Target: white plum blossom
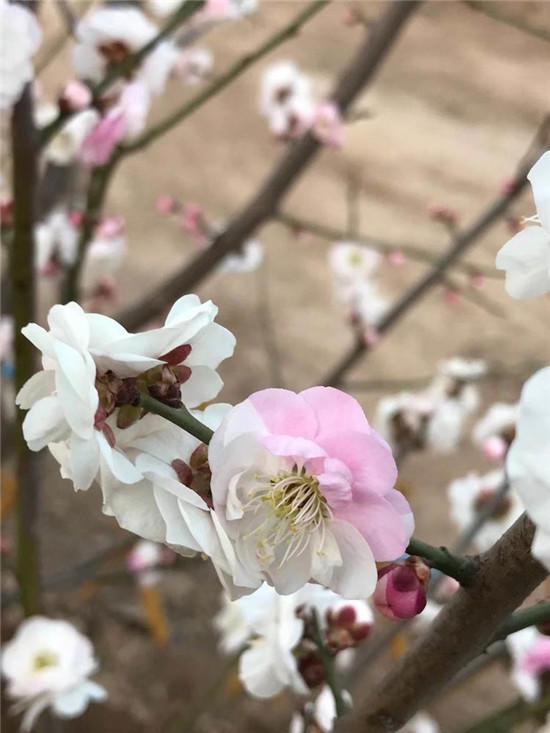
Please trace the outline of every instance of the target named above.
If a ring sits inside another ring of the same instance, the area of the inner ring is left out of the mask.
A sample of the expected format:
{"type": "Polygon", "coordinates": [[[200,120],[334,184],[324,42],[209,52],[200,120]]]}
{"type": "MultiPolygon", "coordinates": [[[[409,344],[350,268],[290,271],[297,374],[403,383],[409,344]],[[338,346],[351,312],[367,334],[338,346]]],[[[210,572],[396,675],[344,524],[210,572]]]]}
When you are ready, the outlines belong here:
{"type": "Polygon", "coordinates": [[[474,427],[472,435],[475,444],[482,449],[487,458],[494,461],[502,461],[505,457],[509,447],[515,436],[519,405],[516,403],[512,404],[499,402],[491,405],[483,417],[478,421],[474,427]]]}
{"type": "Polygon", "coordinates": [[[525,509],[537,528],[531,553],[550,569],[550,367],[546,367],[535,373],[524,385],[521,395],[516,437],[507,455],[507,473],[512,486],[517,492],[523,502],[525,509]]]}
{"type": "Polygon", "coordinates": [[[291,61],[281,61],[271,65],[264,74],[262,81],[260,100],[260,110],[262,115],[267,118],[270,130],[275,136],[284,139],[288,139],[300,136],[311,126],[314,116],[314,104],[310,79],[291,61]]]}
{"type": "Polygon", "coordinates": [[[38,224],[35,229],[35,265],[39,273],[44,275],[56,273],[60,267],[71,266],[76,260],[78,245],[78,232],[72,222],[68,212],[62,209],[54,209],[46,219],[38,224]]]}
{"type": "Polygon", "coordinates": [[[182,0],[147,0],[147,6],[153,14],[161,18],[168,16],[175,12],[182,4],[182,0]]]}
{"type": "MultiPolygon", "coordinates": [[[[329,686],[325,685],[315,700],[313,704],[305,706],[308,715],[308,719],[314,721],[320,733],[331,733],[337,716],[335,700],[329,686]]],[[[289,733],[307,733],[308,730],[303,716],[296,712],[292,717],[289,729],[289,733]]],[[[344,690],[341,694],[350,708],[352,704],[351,697],[348,692],[344,690]]]]}
{"type": "Polygon", "coordinates": [[[542,634],[535,627],[529,626],[506,637],[506,644],[512,659],[512,681],[524,699],[531,702],[537,699],[543,690],[542,677],[550,671],[550,637],[542,634]]]}
{"type": "Polygon", "coordinates": [[[433,400],[423,393],[400,392],[394,395],[390,395],[379,400],[376,411],[375,426],[382,436],[395,450],[401,447],[408,447],[421,448],[425,446],[427,426],[435,408],[433,400]]]}
{"type": "Polygon", "coordinates": [[[68,622],[36,616],[24,621],[19,627],[13,639],[3,646],[1,661],[2,673],[7,683],[7,695],[17,701],[11,711],[16,712],[25,711],[22,724],[23,731],[30,730],[40,713],[49,707],[56,716],[63,718],[73,718],[83,713],[90,701],[103,701],[107,696],[105,689],[88,678],[98,670],[91,642],[68,622]]]}
{"type": "Polygon", "coordinates": [[[189,48],[180,52],[174,67],[174,74],[182,81],[186,84],[192,86],[197,84],[204,80],[212,71],[214,63],[214,58],[212,52],[206,48],[189,48]]]}
{"type": "MultiPolygon", "coordinates": [[[[127,7],[116,6],[92,9],[76,26],[76,36],[77,42],[73,50],[73,66],[78,77],[86,81],[97,83],[103,79],[110,68],[123,61],[152,40],[158,34],[158,29],[137,7],[127,7]]],[[[161,94],[178,56],[177,48],[171,42],[165,41],[158,44],[146,58],[137,72],[137,78],[144,82],[151,94],[156,95],[161,94]]]]}
{"type": "Polygon", "coordinates": [[[0,25],[2,41],[0,45],[0,110],[8,109],[18,100],[23,92],[25,85],[33,79],[33,73],[32,58],[40,45],[42,38],[42,33],[35,14],[19,4],[10,3],[5,0],[0,0],[0,25]]]}
{"type": "Polygon", "coordinates": [[[528,225],[505,244],[497,254],[496,267],[506,272],[506,289],[509,295],[518,299],[524,299],[538,297],[550,291],[550,151],[546,151],[531,169],[527,177],[531,184],[537,212],[536,216],[527,220],[528,225]]]}
{"type": "Polygon", "coordinates": [[[377,271],[381,262],[381,254],[374,249],[349,241],[340,241],[331,246],[328,258],[331,271],[334,277],[336,291],[346,291],[351,287],[372,277],[377,271]]]}
{"type": "Polygon", "coordinates": [[[443,361],[438,365],[438,369],[441,374],[451,379],[464,382],[477,381],[487,374],[488,366],[485,360],[481,359],[466,359],[462,357],[456,356],[443,361]]]}
{"type": "Polygon", "coordinates": [[[264,249],[262,244],[256,240],[247,240],[240,250],[232,253],[223,258],[218,270],[223,273],[240,274],[249,273],[255,271],[262,264],[264,257],[264,249]]]}
{"type": "MultiPolygon", "coordinates": [[[[67,166],[74,162],[80,152],[83,142],[97,124],[100,118],[99,113],[93,109],[86,109],[70,117],[48,143],[44,152],[46,159],[51,163],[62,166],[67,166]]],[[[55,119],[58,113],[57,106],[52,104],[42,104],[38,106],[36,114],[38,127],[44,127],[55,119]]]]}
{"type": "Polygon", "coordinates": [[[123,393],[136,391],[135,381],[126,382],[158,367],[161,374],[153,373],[162,381],[147,387],[150,394],[167,397],[169,389],[171,399],[193,407],[216,396],[223,384],[215,368],[233,352],[235,340],[231,333],[214,321],[218,309],[209,301],[202,304],[195,294],[179,298],[170,311],[163,327],[132,335],[114,320],[99,314],[85,313],[77,303],[53,306],[48,315],[49,332],[36,324],[28,324],[22,332],[43,353],[43,370],[34,375],[22,388],[17,397],[17,405],[29,411],[22,426],[30,450],[39,450],[51,443],[68,442],[70,473],[76,489],[87,489],[99,473],[110,475],[124,483],[136,484],[143,476],[117,446],[117,424],[108,423],[109,416],[121,417],[117,405],[123,393]],[[165,375],[168,384],[162,382],[165,375]]]}
{"type": "Polygon", "coordinates": [[[110,217],[102,221],[95,231],[93,238],[87,247],[82,270],[82,288],[85,293],[89,293],[102,284],[107,280],[111,280],[121,266],[127,253],[127,246],[124,220],[118,217],[110,217]]]}
{"type": "Polygon", "coordinates": [[[440,728],[435,719],[423,711],[419,711],[409,720],[405,726],[399,729],[398,733],[440,733],[440,728]]]}
{"type": "MultiPolygon", "coordinates": [[[[496,496],[501,490],[506,479],[503,471],[499,469],[482,476],[473,472],[462,478],[457,479],[450,483],[448,490],[451,517],[460,530],[464,530],[471,526],[478,514],[494,502],[496,496]]],[[[478,531],[475,537],[474,542],[480,551],[488,550],[516,520],[523,512],[523,506],[519,498],[513,490],[509,490],[503,497],[498,507],[478,531]]]]}

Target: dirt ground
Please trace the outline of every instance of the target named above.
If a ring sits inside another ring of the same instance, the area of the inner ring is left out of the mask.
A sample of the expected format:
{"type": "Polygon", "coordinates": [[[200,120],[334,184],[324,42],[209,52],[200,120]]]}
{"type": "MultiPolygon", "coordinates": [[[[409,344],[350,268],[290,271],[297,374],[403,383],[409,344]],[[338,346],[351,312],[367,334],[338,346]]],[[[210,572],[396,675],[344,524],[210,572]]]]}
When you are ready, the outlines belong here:
{"type": "MultiPolygon", "coordinates": [[[[442,203],[455,208],[467,225],[492,201],[526,149],[549,104],[550,44],[456,2],[427,2],[411,20],[375,82],[355,107],[370,114],[349,127],[343,152],[326,150],[299,180],[284,203],[284,210],[337,228],[346,225],[346,181],[351,174],[359,180],[361,230],[370,236],[427,247],[436,255],[448,245],[448,234],[426,214],[429,205],[442,203]]],[[[320,90],[327,90],[362,38],[363,30],[342,23],[348,3],[335,2],[309,23],[300,36],[279,49],[146,152],[125,162],[116,174],[106,210],[127,218],[130,255],[120,279],[120,304],[135,302],[196,252],[177,224],[156,214],[154,201],[161,192],[201,203],[214,221],[228,220],[244,204],[283,154],[256,110],[260,74],[273,59],[293,59],[314,76],[320,90]]],[[[49,614],[77,618],[93,638],[102,665],[98,679],[109,689],[109,703],[91,708],[80,720],[62,725],[62,731],[134,733],[160,731],[177,714],[182,722],[173,729],[192,733],[188,720],[197,705],[206,708],[197,725],[197,733],[285,732],[290,710],[288,695],[263,703],[243,697],[231,672],[210,692],[227,662],[216,652],[216,639],[208,620],[218,607],[219,585],[208,565],[198,560],[184,562],[162,580],[161,590],[173,642],[162,649],[150,641],[137,589],[129,582],[45,595],[49,614]]],[[[329,244],[313,237],[296,238],[278,223],[269,223],[257,234],[266,247],[266,264],[258,274],[212,275],[197,290],[202,298],[212,298],[220,308],[219,320],[237,335],[237,355],[221,368],[225,384],[221,399],[235,403],[254,390],[279,383],[295,390],[317,383],[352,342],[352,335],[332,298],[326,256],[329,244]],[[265,335],[266,308],[281,358],[279,379],[265,335]]],[[[503,314],[498,317],[465,300],[453,308],[444,302],[441,289],[433,290],[349,376],[349,380],[401,379],[432,374],[439,360],[456,354],[475,355],[528,376],[530,363],[548,360],[548,299],[517,303],[506,296],[501,280],[488,280],[483,292],[503,314]]],[[[99,491],[76,494],[59,477],[51,459],[45,458],[40,527],[44,575],[49,576],[126,536],[111,519],[101,515],[99,491]]],[[[473,468],[490,470],[467,440],[453,456],[415,455],[402,467],[402,478],[412,486],[410,499],[417,517],[417,535],[435,543],[448,543],[457,534],[448,517],[445,490],[449,481],[473,468]]],[[[496,666],[441,698],[431,708],[444,733],[458,733],[466,724],[516,697],[505,672],[496,666]]],[[[205,41],[215,54],[217,73],[289,20],[304,3],[261,0],[261,13],[245,22],[213,32],[205,41]]],[[[550,3],[494,2],[495,8],[550,30],[550,3]]],[[[394,299],[425,270],[410,262],[401,269],[385,267],[380,279],[388,296],[394,299]]],[[[510,234],[502,222],[474,247],[468,260],[492,266],[496,252],[510,234]]],[[[517,398],[523,378],[516,376],[483,385],[484,404],[517,398]]],[[[64,52],[43,75],[44,92],[54,93],[68,66],[64,52]]],[[[158,118],[177,105],[186,92],[175,85],[154,110],[158,118]]],[[[352,390],[371,415],[381,392],[352,390]]],[[[513,207],[518,216],[534,213],[529,192],[513,207]]],[[[360,3],[368,18],[378,16],[385,3],[360,3]]],[[[52,0],[43,0],[51,30],[58,22],[52,0]]],[[[4,612],[6,629],[18,620],[16,609],[4,612]]],[[[16,730],[12,720],[4,730],[16,730]]]]}

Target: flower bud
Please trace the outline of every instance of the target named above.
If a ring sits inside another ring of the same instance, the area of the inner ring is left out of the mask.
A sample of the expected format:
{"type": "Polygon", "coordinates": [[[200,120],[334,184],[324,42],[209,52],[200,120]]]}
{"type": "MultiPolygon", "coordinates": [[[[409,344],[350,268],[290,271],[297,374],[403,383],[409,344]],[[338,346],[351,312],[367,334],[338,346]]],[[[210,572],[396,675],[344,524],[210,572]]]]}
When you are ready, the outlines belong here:
{"type": "Polygon", "coordinates": [[[369,635],[372,627],[372,619],[370,611],[366,605],[361,602],[343,602],[328,610],[326,616],[327,629],[326,638],[328,646],[335,651],[339,651],[357,646],[362,641],[369,635]]]}
{"type": "Polygon", "coordinates": [[[71,80],[66,85],[59,100],[59,106],[61,111],[67,113],[81,111],[89,107],[92,101],[92,94],[88,86],[77,80],[71,80]]]}
{"type": "Polygon", "coordinates": [[[299,654],[298,661],[298,669],[302,677],[309,688],[314,688],[324,682],[325,676],[325,667],[316,649],[299,654]]]}
{"type": "Polygon", "coordinates": [[[420,558],[411,557],[403,564],[392,563],[379,571],[379,580],[373,598],[377,610],[385,616],[395,620],[412,618],[422,612],[427,603],[427,588],[430,577],[430,569],[420,558]]]}

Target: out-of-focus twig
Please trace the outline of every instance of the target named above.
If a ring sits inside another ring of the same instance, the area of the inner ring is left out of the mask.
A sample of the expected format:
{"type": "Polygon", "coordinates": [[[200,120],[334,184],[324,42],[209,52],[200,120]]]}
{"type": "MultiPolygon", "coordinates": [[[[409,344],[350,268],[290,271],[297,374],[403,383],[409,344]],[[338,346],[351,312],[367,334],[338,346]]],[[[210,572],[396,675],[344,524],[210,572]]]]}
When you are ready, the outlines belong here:
{"type": "MultiPolygon", "coordinates": [[[[228,253],[238,248],[263,223],[274,214],[284,196],[319,151],[321,145],[312,134],[308,133],[291,145],[280,163],[245,207],[213,241],[210,247],[178,272],[170,277],[138,304],[133,304],[117,315],[117,320],[131,330],[139,327],[158,313],[183,292],[187,292],[207,276],[228,253]]],[[[345,70],[330,97],[344,113],[372,79],[387,56],[406,22],[419,5],[417,1],[401,2],[394,0],[387,4],[379,21],[373,27],[349,66],[345,70]]]]}
{"type": "MultiPolygon", "coordinates": [[[[396,251],[401,251],[411,259],[432,264],[438,260],[438,254],[420,247],[403,243],[393,243],[374,237],[368,237],[356,231],[353,241],[357,243],[376,250],[385,254],[390,254],[396,251]]],[[[337,241],[345,238],[346,233],[334,228],[282,212],[277,212],[273,218],[293,230],[308,232],[328,241],[337,241]]],[[[501,279],[502,275],[495,269],[469,262],[457,262],[454,266],[457,270],[461,270],[470,275],[480,274],[486,277],[501,279]]]]}
{"type": "Polygon", "coordinates": [[[502,5],[491,1],[475,0],[463,0],[464,3],[473,10],[485,14],[498,21],[518,29],[542,40],[550,41],[550,30],[542,28],[527,22],[522,17],[513,17],[507,13],[501,11],[502,5]]]}
{"type": "MultiPolygon", "coordinates": [[[[11,124],[13,167],[14,220],[10,254],[11,307],[14,323],[15,385],[17,391],[35,373],[36,367],[35,347],[21,334],[21,328],[35,320],[34,226],[35,222],[38,165],[38,136],[34,125],[32,88],[29,83],[13,109],[11,124]]],[[[37,521],[40,492],[40,458],[38,454],[30,451],[23,436],[22,429],[24,412],[16,409],[16,427],[15,473],[17,485],[17,573],[23,609],[26,615],[32,615],[40,610],[40,581],[37,521]]]]}
{"type": "Polygon", "coordinates": [[[540,724],[544,722],[545,715],[550,709],[550,694],[546,694],[541,698],[533,702],[528,702],[521,698],[511,705],[501,709],[496,712],[491,714],[482,720],[464,729],[462,733],[509,733],[519,728],[521,724],[532,719],[536,719],[540,724]]]}
{"type": "MultiPolygon", "coordinates": [[[[71,36],[64,27],[42,51],[39,56],[35,66],[35,78],[38,78],[41,73],[45,70],[54,59],[61,51],[71,36]]],[[[92,0],[79,0],[75,14],[75,21],[84,15],[90,5],[92,0]]]]}
{"type": "Polygon", "coordinates": [[[77,22],[77,17],[68,0],[56,0],[56,6],[65,25],[66,31],[70,36],[74,36],[74,34],[77,22]]]}
{"type": "MultiPolygon", "coordinates": [[[[403,316],[439,283],[449,270],[508,209],[511,204],[527,186],[527,174],[534,162],[534,158],[538,156],[548,143],[548,134],[549,118],[546,117],[536,134],[534,141],[529,147],[528,155],[524,156],[515,176],[513,184],[508,191],[491,204],[469,228],[457,235],[453,243],[427,274],[420,279],[390,309],[378,325],[377,329],[380,334],[385,334],[399,322],[403,316]]],[[[319,383],[335,386],[341,384],[347,372],[363,357],[370,351],[371,347],[363,340],[358,340],[355,344],[333,369],[319,383]]]]}

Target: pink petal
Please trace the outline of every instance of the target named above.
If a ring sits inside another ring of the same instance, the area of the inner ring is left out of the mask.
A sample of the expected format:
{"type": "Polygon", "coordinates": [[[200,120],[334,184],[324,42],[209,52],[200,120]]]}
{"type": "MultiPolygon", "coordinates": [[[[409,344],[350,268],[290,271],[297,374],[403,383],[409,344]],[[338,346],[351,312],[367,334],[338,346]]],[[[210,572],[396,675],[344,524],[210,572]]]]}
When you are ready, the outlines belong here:
{"type": "Polygon", "coordinates": [[[317,427],[317,421],[312,409],[300,396],[288,390],[280,389],[267,389],[252,394],[248,400],[253,406],[270,432],[274,434],[314,439],[317,427]]]}
{"type": "Polygon", "coordinates": [[[407,547],[410,535],[401,515],[391,503],[382,497],[372,494],[360,503],[351,503],[335,512],[337,518],[344,520],[355,526],[368,543],[376,561],[393,561],[402,555],[407,547]]]}
{"type": "Polygon", "coordinates": [[[358,432],[345,432],[319,436],[315,441],[324,448],[329,456],[340,459],[352,471],[354,496],[360,500],[363,493],[373,492],[379,494],[384,494],[394,487],[397,476],[397,468],[391,451],[387,444],[373,430],[369,434],[358,432]]]}
{"type": "Polygon", "coordinates": [[[268,435],[260,438],[259,441],[272,455],[288,457],[294,459],[298,462],[304,463],[309,460],[326,457],[325,451],[313,442],[304,438],[282,435],[268,435]]]}
{"type": "Polygon", "coordinates": [[[322,435],[339,432],[343,430],[347,431],[370,432],[370,427],[362,407],[357,400],[343,391],[330,387],[319,386],[302,391],[299,395],[313,410],[318,422],[318,434],[322,435]]]}

